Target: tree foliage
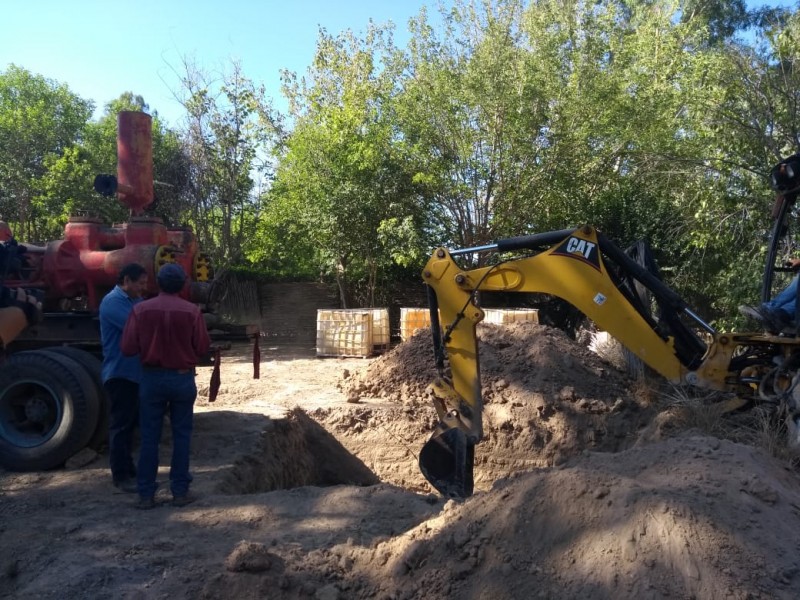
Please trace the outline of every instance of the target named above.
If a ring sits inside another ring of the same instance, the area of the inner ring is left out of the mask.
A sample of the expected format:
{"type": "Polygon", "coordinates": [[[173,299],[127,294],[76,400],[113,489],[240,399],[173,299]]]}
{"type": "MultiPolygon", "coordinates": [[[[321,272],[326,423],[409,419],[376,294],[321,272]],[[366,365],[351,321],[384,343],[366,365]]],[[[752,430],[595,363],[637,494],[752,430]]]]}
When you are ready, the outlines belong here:
{"type": "MultiPolygon", "coordinates": [[[[283,72],[283,89],[289,105],[288,115],[278,115],[264,91],[233,62],[227,73],[213,75],[185,60],[179,89],[188,115],[180,136],[154,120],[156,176],[157,213],[171,222],[191,222],[206,250],[221,264],[245,264],[278,277],[330,277],[338,282],[343,306],[373,303],[382,283],[406,270],[416,276],[430,250],[437,245],[471,247],[499,238],[592,223],[622,245],[646,237],[655,249],[665,277],[700,312],[727,325],[737,303],[757,297],[772,200],[766,176],[777,160],[797,151],[800,140],[800,85],[796,68],[800,43],[800,12],[766,6],[750,12],[743,0],[452,0],[432,19],[425,8],[409,23],[410,40],[403,49],[393,43],[394,26],[369,24],[365,34],[320,32],[314,61],[303,75],[283,72]]],[[[93,210],[112,220],[124,217],[117,206],[103,205],[82,183],[99,170],[113,171],[116,110],[124,107],[147,110],[143,100],[129,93],[120,97],[97,123],[86,122],[91,106],[58,84],[12,67],[0,77],[0,212],[36,232],[54,231],[70,211],[93,210]]]]}
{"type": "Polygon", "coordinates": [[[78,142],[93,109],[92,103],[77,96],[65,85],[27,71],[23,68],[12,64],[0,76],[0,211],[5,219],[17,225],[18,233],[34,239],[41,233],[38,224],[48,216],[34,211],[33,198],[41,192],[43,178],[56,159],[78,142]]]}
{"type": "Polygon", "coordinates": [[[255,84],[245,76],[239,63],[233,62],[228,72],[214,76],[185,58],[181,78],[182,101],[187,113],[183,142],[189,169],[187,188],[187,204],[191,221],[205,245],[205,250],[220,264],[225,265],[244,260],[248,242],[253,240],[256,223],[261,214],[259,191],[255,185],[270,174],[269,149],[280,128],[280,122],[274,113],[263,87],[255,84]]]}
{"type": "MultiPolygon", "coordinates": [[[[339,284],[342,305],[350,305],[352,289],[347,283],[350,278],[364,278],[367,287],[362,302],[372,305],[380,268],[392,263],[388,255],[401,253],[396,237],[379,234],[393,223],[401,223],[413,232],[405,241],[414,243],[420,220],[418,200],[403,158],[404,151],[394,117],[393,94],[396,84],[393,71],[378,66],[389,62],[393,49],[390,30],[372,26],[363,41],[349,31],[335,37],[321,30],[314,62],[306,78],[299,79],[292,73],[284,73],[284,88],[289,98],[295,125],[284,146],[273,192],[270,196],[270,214],[287,228],[292,222],[320,272],[333,275],[339,284]]],[[[404,256],[414,255],[415,247],[408,245],[403,252],[404,256]]]]}
{"type": "Polygon", "coordinates": [[[546,104],[524,48],[521,25],[523,3],[508,2],[496,5],[486,2],[478,5],[458,3],[447,17],[448,26],[440,38],[429,24],[424,10],[411,24],[413,35],[406,58],[406,79],[398,101],[400,126],[410,149],[415,181],[420,184],[435,207],[431,215],[436,230],[442,232],[440,242],[464,246],[479,245],[511,232],[525,233],[533,224],[519,202],[529,197],[538,177],[531,177],[538,153],[537,139],[545,117],[546,104]]]}

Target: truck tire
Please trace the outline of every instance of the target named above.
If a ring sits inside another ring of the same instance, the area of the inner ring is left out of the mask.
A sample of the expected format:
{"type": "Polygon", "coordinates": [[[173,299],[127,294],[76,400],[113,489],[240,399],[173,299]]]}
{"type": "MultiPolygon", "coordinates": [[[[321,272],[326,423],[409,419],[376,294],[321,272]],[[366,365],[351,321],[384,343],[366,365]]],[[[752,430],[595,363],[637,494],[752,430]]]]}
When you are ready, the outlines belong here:
{"type": "Polygon", "coordinates": [[[99,452],[107,445],[108,441],[109,418],[110,402],[102,380],[102,362],[92,354],[84,350],[69,346],[54,346],[45,350],[49,352],[54,352],[68,357],[78,362],[91,377],[99,400],[99,411],[97,425],[87,445],[94,450],[99,452]]]}
{"type": "Polygon", "coordinates": [[[99,402],[92,379],[80,364],[70,357],[47,351],[29,351],[12,355],[0,368],[0,466],[13,471],[45,470],[57,467],[86,446],[97,426],[99,402]]]}

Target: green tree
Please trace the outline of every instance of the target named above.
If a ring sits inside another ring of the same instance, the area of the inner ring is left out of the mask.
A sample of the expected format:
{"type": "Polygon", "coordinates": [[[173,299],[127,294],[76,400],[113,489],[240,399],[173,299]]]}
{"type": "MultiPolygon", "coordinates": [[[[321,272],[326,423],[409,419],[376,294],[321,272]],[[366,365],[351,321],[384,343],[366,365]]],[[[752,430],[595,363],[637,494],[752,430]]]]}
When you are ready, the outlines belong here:
{"type": "Polygon", "coordinates": [[[432,218],[440,219],[439,229],[448,235],[442,242],[477,246],[497,237],[563,227],[589,220],[625,236],[648,227],[631,225],[638,216],[654,216],[653,204],[633,214],[643,203],[631,197],[636,188],[628,183],[658,156],[675,156],[676,131],[686,124],[681,118],[687,92],[676,87],[676,74],[688,66],[680,51],[686,36],[665,36],[673,27],[668,16],[642,11],[642,28],[655,32],[660,47],[650,48],[638,38],[632,14],[611,1],[588,6],[578,2],[536,2],[526,7],[523,2],[456,3],[441,38],[428,24],[424,12],[414,22],[408,56],[408,80],[404,85],[399,110],[404,138],[413,146],[418,178],[438,207],[432,218]]]}
{"type": "Polygon", "coordinates": [[[770,215],[774,199],[768,184],[768,175],[771,167],[781,159],[800,150],[800,73],[797,68],[800,57],[800,15],[799,11],[763,10],[754,33],[754,43],[727,44],[723,55],[727,69],[722,73],[721,87],[724,91],[707,107],[708,122],[707,135],[712,138],[719,149],[718,159],[726,186],[725,201],[712,204],[713,210],[704,209],[703,214],[708,223],[734,223],[747,233],[729,248],[719,247],[715,253],[722,264],[717,277],[709,283],[718,289],[716,305],[723,314],[732,314],[737,303],[752,303],[758,297],[768,237],[772,226],[770,215]]]}
{"type": "Polygon", "coordinates": [[[70,91],[67,86],[28,71],[12,64],[0,76],[0,209],[5,219],[15,224],[20,239],[37,239],[43,233],[35,227],[38,215],[34,212],[33,200],[41,190],[43,177],[54,160],[79,141],[93,110],[93,104],[70,91]]]}
{"type": "Polygon", "coordinates": [[[755,181],[732,155],[716,110],[730,90],[731,64],[727,47],[711,42],[709,29],[704,19],[679,19],[678,5],[669,2],[639,3],[631,10],[607,1],[586,10],[574,9],[581,6],[551,2],[532,5],[525,18],[529,39],[540,57],[548,57],[539,71],[556,75],[544,78],[551,113],[543,162],[551,175],[550,194],[543,196],[531,213],[559,214],[562,222],[577,224],[585,220],[596,224],[621,243],[644,237],[653,242],[670,283],[706,315],[720,308],[719,299],[728,296],[725,285],[730,283],[728,264],[748,262],[755,253],[754,222],[742,218],[753,203],[753,192],[763,193],[765,181],[755,181]]]}
{"type": "Polygon", "coordinates": [[[735,34],[750,24],[752,16],[749,14],[744,0],[683,0],[680,7],[681,11],[681,22],[686,23],[693,21],[700,21],[707,29],[707,37],[709,44],[718,44],[729,39],[735,34]]]}
{"type": "Polygon", "coordinates": [[[183,139],[189,170],[187,198],[191,220],[206,248],[217,264],[227,265],[244,259],[248,251],[248,244],[254,241],[257,222],[261,213],[260,187],[271,172],[270,149],[280,131],[280,123],[262,86],[257,86],[243,74],[240,64],[233,62],[229,71],[215,79],[186,58],[181,77],[182,102],[188,113],[183,139]]]}
{"type": "Polygon", "coordinates": [[[393,96],[397,84],[395,71],[385,68],[394,53],[390,27],[371,26],[363,40],[348,31],[337,36],[320,31],[314,63],[306,78],[299,79],[292,73],[284,73],[284,87],[296,127],[285,142],[269,209],[270,215],[279,215],[285,231],[301,232],[312,243],[318,271],[336,278],[343,307],[351,305],[357,282],[362,282],[365,291],[355,302],[374,306],[374,296],[380,274],[392,264],[392,255],[413,256],[419,236],[411,234],[404,252],[400,252],[396,239],[387,233],[395,227],[405,227],[407,231],[420,232],[421,222],[418,198],[406,167],[404,147],[395,124],[393,96]]]}
{"type": "Polygon", "coordinates": [[[536,138],[545,120],[546,99],[537,87],[536,72],[529,68],[528,54],[523,46],[521,24],[524,2],[485,2],[475,3],[457,2],[446,18],[447,27],[440,36],[431,28],[424,10],[411,23],[412,36],[404,62],[405,80],[397,102],[399,126],[414,168],[414,179],[435,207],[430,216],[440,237],[438,242],[464,246],[479,245],[501,235],[525,232],[531,225],[530,219],[518,210],[520,199],[529,195],[537,180],[532,168],[536,161],[536,138]]]}

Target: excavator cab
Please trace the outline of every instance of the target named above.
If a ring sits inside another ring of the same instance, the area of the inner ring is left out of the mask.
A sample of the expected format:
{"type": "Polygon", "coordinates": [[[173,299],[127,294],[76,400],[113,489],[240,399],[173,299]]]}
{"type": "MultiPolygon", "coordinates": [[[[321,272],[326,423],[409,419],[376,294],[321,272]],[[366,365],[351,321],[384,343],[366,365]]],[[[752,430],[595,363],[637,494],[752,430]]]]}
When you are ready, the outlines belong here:
{"type": "MultiPolygon", "coordinates": [[[[786,288],[797,273],[789,264],[790,259],[800,257],[800,210],[797,205],[797,197],[800,190],[800,154],[795,154],[783,160],[771,169],[770,182],[773,189],[777,194],[772,213],[774,221],[768,247],[761,293],[761,303],[769,302],[777,293],[786,288]]],[[[796,325],[800,323],[800,319],[796,313],[793,319],[796,325]]],[[[800,301],[796,304],[800,310],[800,301]]]]}

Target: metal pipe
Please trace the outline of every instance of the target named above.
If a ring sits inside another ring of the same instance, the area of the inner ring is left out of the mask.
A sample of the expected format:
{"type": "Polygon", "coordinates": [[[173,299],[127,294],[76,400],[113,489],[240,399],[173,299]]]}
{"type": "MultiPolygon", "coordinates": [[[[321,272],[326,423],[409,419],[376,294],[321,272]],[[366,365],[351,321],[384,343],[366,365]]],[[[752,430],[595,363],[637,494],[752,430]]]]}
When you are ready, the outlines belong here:
{"type": "Polygon", "coordinates": [[[478,246],[476,247],[451,250],[450,253],[451,256],[456,256],[476,252],[491,251],[499,249],[497,244],[489,244],[491,245],[478,246]]]}
{"type": "Polygon", "coordinates": [[[707,323],[693,311],[687,307],[684,307],[683,311],[700,325],[704,329],[708,332],[713,335],[717,335],[717,332],[711,325],[707,323]]]}
{"type": "Polygon", "coordinates": [[[546,246],[551,246],[563,240],[575,231],[575,229],[566,229],[564,230],[554,231],[511,238],[501,239],[492,244],[470,248],[458,249],[449,252],[451,256],[461,255],[469,253],[494,250],[503,251],[534,249],[540,248],[546,246]]]}
{"type": "Polygon", "coordinates": [[[152,117],[144,112],[121,111],[118,115],[118,126],[117,149],[118,155],[117,178],[118,182],[117,193],[119,200],[130,209],[133,215],[140,215],[153,200],[152,117]]]}

